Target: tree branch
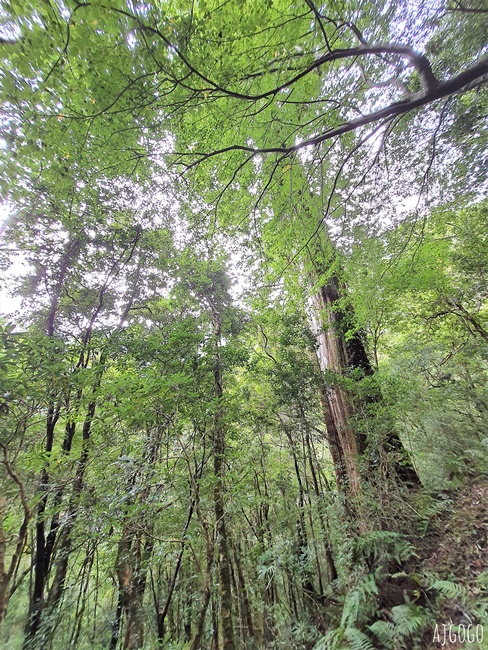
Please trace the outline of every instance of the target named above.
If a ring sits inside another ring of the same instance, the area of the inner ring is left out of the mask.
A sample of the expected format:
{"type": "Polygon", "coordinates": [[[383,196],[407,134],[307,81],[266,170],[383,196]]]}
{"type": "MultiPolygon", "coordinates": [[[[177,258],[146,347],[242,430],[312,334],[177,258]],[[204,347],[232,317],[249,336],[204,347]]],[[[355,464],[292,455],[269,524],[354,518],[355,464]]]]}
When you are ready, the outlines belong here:
{"type": "Polygon", "coordinates": [[[30,511],[26,497],[24,485],[10,464],[7,446],[0,442],[0,447],[2,448],[4,457],[4,465],[8,474],[18,487],[20,495],[22,506],[24,513],[24,518],[19,530],[15,549],[10,560],[10,565],[5,577],[7,586],[16,572],[19,565],[27,535],[27,530],[30,518],[30,511]]]}
{"type": "MultiPolygon", "coordinates": [[[[217,91],[227,96],[250,101],[257,101],[274,95],[295,83],[308,74],[322,65],[336,61],[360,56],[384,54],[390,54],[406,58],[417,71],[422,81],[424,90],[432,90],[438,83],[432,70],[429,60],[424,56],[408,46],[392,43],[368,45],[361,36],[361,43],[358,47],[332,50],[325,55],[317,59],[308,67],[291,79],[269,91],[255,95],[251,95],[227,89],[211,79],[194,67],[178,47],[163,34],[158,28],[142,23],[140,19],[127,11],[105,5],[100,5],[105,9],[111,10],[118,14],[135,21],[139,30],[151,33],[161,39],[178,57],[184,64],[190,72],[209,85],[210,88],[202,89],[202,92],[208,92],[217,91]]],[[[358,36],[359,30],[353,25],[348,25],[358,36]]],[[[306,0],[309,7],[313,6],[306,0]]],[[[314,14],[317,10],[313,8],[314,14]]]]}
{"type": "Polygon", "coordinates": [[[201,152],[175,152],[180,158],[192,155],[200,156],[200,159],[186,166],[190,168],[212,157],[232,151],[245,151],[255,155],[269,153],[288,155],[294,152],[309,146],[316,146],[326,141],[390,117],[401,115],[445,97],[472,89],[482,85],[488,81],[488,57],[484,57],[480,61],[456,76],[443,82],[438,82],[435,87],[425,92],[418,93],[398,102],[395,102],[384,108],[343,124],[338,127],[328,129],[319,135],[292,146],[270,147],[259,148],[242,145],[233,145],[207,153],[201,152]]]}

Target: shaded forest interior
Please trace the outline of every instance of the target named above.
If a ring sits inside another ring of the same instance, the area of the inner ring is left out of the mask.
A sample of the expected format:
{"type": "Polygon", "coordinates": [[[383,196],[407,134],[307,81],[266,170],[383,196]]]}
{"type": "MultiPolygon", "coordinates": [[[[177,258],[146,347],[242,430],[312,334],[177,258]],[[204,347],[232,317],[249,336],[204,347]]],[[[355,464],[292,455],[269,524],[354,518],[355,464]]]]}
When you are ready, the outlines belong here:
{"type": "Polygon", "coordinates": [[[10,0],[0,8],[1,91],[0,176],[4,220],[0,228],[0,647],[10,650],[423,650],[488,647],[488,387],[487,10],[483,0],[398,2],[362,0],[315,3],[311,0],[175,0],[88,2],[73,0],[10,0]]]}

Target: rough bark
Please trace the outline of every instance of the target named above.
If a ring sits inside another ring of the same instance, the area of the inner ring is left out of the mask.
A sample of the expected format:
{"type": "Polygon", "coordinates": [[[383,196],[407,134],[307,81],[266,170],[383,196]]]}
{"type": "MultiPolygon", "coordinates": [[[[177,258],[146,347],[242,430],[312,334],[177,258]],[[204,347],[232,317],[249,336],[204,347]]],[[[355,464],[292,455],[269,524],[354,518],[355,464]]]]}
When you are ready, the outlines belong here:
{"type": "MultiPolygon", "coordinates": [[[[344,488],[345,482],[354,497],[360,497],[360,475],[359,458],[366,453],[367,442],[364,436],[355,433],[352,423],[354,412],[353,396],[341,386],[340,379],[349,369],[360,370],[366,376],[373,374],[364,345],[359,335],[355,333],[346,343],[345,330],[345,313],[338,305],[341,295],[337,276],[332,276],[326,285],[322,286],[313,298],[317,321],[322,324],[318,329],[318,358],[321,370],[326,374],[332,370],[337,379],[331,384],[323,387],[321,397],[327,431],[334,463],[338,485],[344,488]]],[[[415,487],[420,484],[418,476],[396,432],[391,427],[383,443],[385,450],[392,452],[394,470],[401,481],[406,485],[415,487]]],[[[381,400],[380,394],[372,394],[363,399],[370,402],[381,400]]]]}
{"type": "MultiPolygon", "coordinates": [[[[334,463],[338,486],[343,488],[347,482],[348,488],[355,497],[359,496],[360,486],[360,473],[358,463],[359,453],[364,450],[364,440],[355,435],[352,425],[352,409],[351,398],[337,381],[334,385],[324,386],[321,396],[329,442],[334,463]]],[[[326,286],[321,287],[314,297],[314,304],[317,320],[320,324],[317,338],[318,342],[318,358],[321,370],[326,373],[331,371],[339,376],[344,374],[349,364],[344,334],[342,330],[342,315],[335,307],[339,294],[337,280],[333,277],[326,286]]]]}
{"type": "Polygon", "coordinates": [[[134,532],[130,522],[126,522],[118,545],[116,566],[119,588],[117,609],[110,646],[111,650],[115,650],[120,634],[120,630],[124,613],[126,617],[126,624],[123,645],[124,650],[137,650],[143,646],[144,640],[144,629],[142,615],[142,604],[145,588],[145,580],[141,570],[141,539],[134,532]]]}

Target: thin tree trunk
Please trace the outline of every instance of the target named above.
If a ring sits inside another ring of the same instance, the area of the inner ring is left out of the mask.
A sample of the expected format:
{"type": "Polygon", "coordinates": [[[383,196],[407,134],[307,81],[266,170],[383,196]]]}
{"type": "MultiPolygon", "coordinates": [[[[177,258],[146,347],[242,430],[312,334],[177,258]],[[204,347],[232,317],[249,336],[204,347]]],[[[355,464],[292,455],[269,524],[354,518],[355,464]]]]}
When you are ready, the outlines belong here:
{"type": "Polygon", "coordinates": [[[310,433],[307,429],[306,436],[306,443],[308,459],[314,490],[317,500],[317,507],[319,519],[324,537],[326,560],[327,565],[329,582],[336,580],[338,576],[332,552],[328,524],[326,524],[326,516],[324,509],[323,495],[319,485],[319,479],[315,467],[314,457],[316,453],[313,453],[310,433]]]}
{"type": "Polygon", "coordinates": [[[218,606],[215,598],[212,594],[211,603],[211,611],[212,627],[212,631],[211,650],[219,650],[219,631],[218,610],[218,606]]]}
{"type": "MultiPolygon", "coordinates": [[[[260,488],[259,475],[255,471],[255,483],[258,494],[262,500],[261,504],[258,511],[258,529],[257,534],[263,553],[271,546],[271,533],[269,521],[269,494],[265,468],[264,447],[261,447],[260,463],[263,476],[264,494],[260,488]]],[[[275,636],[274,623],[272,615],[273,607],[276,599],[275,584],[276,583],[272,572],[269,577],[265,575],[262,597],[262,638],[265,646],[272,643],[275,636]]]]}
{"type": "Polygon", "coordinates": [[[6,472],[19,488],[20,497],[24,515],[23,521],[20,526],[14,550],[7,568],[6,557],[7,542],[3,525],[3,516],[6,500],[1,494],[0,497],[0,628],[6,615],[7,605],[12,592],[11,587],[11,583],[15,576],[19,566],[26,541],[28,530],[28,526],[30,519],[30,511],[25,493],[24,485],[14,470],[10,463],[7,446],[0,442],[3,453],[6,472]]]}
{"type": "Polygon", "coordinates": [[[0,494],[0,627],[6,615],[7,599],[7,592],[8,588],[7,573],[5,569],[6,541],[5,533],[3,525],[3,521],[6,499],[0,494]]]}
{"type": "Polygon", "coordinates": [[[188,643],[191,639],[192,629],[192,623],[193,601],[191,585],[187,578],[186,583],[184,606],[185,616],[184,614],[183,631],[183,639],[184,643],[188,643]]]}
{"type": "Polygon", "coordinates": [[[74,619],[74,623],[69,643],[70,647],[75,648],[77,644],[81,631],[85,611],[88,600],[88,589],[89,589],[91,573],[95,557],[96,549],[96,543],[90,543],[87,547],[80,581],[79,579],[80,586],[74,619]]]}
{"type": "MultiPolygon", "coordinates": [[[[82,430],[82,449],[73,483],[73,489],[68,507],[67,523],[62,530],[59,547],[59,559],[56,565],[55,574],[47,600],[47,608],[51,613],[56,608],[63,594],[72,546],[72,535],[77,519],[79,508],[79,499],[83,489],[83,482],[89,456],[89,442],[94,418],[97,406],[97,395],[99,391],[107,357],[107,350],[102,350],[96,371],[95,381],[92,387],[91,401],[88,406],[82,430]]],[[[99,294],[99,303],[92,316],[83,338],[83,344],[79,357],[77,368],[86,368],[90,357],[86,350],[91,340],[94,323],[103,305],[104,292],[106,288],[107,281],[99,294]]],[[[76,429],[76,421],[68,419],[65,429],[65,435],[62,447],[65,453],[70,453],[76,429]]],[[[46,545],[52,553],[59,527],[59,513],[56,512],[53,517],[46,545]]],[[[139,276],[139,265],[138,265],[136,277],[129,300],[118,324],[118,329],[120,329],[133,303],[135,296],[135,289],[139,276]]],[[[55,499],[59,506],[62,495],[62,490],[58,490],[55,499]]],[[[77,405],[82,397],[80,389],[77,395],[77,405]]],[[[48,642],[48,634],[42,646],[48,642]]]]}
{"type": "MultiPolygon", "coordinates": [[[[161,646],[163,642],[165,634],[165,621],[171,604],[175,589],[176,583],[181,568],[185,547],[183,543],[179,552],[173,575],[170,582],[166,599],[164,606],[157,611],[157,619],[158,641],[161,646]]],[[[190,524],[192,518],[195,505],[195,497],[191,503],[189,511],[182,535],[183,539],[190,524]]]]}
{"type": "Polygon", "coordinates": [[[245,622],[247,630],[247,638],[254,638],[255,635],[254,630],[254,626],[252,616],[252,611],[248,595],[248,591],[245,580],[239,555],[239,544],[232,544],[234,562],[236,569],[237,577],[239,585],[238,590],[242,600],[242,610],[243,618],[245,622]]]}
{"type": "MultiPolygon", "coordinates": [[[[82,450],[78,463],[73,485],[73,489],[68,508],[67,523],[63,529],[60,537],[59,554],[59,559],[56,565],[56,571],[47,601],[47,606],[49,611],[53,611],[60,601],[63,591],[66,578],[70,554],[72,547],[72,533],[77,519],[78,513],[79,500],[83,487],[83,481],[89,455],[89,441],[91,433],[91,425],[95,414],[96,404],[94,400],[88,405],[88,410],[83,427],[82,450]]],[[[100,370],[94,391],[99,387],[101,379],[101,372],[104,370],[100,370]]]]}
{"type": "Polygon", "coordinates": [[[206,615],[211,596],[211,573],[213,561],[213,549],[209,549],[207,544],[207,555],[206,566],[204,571],[202,589],[202,602],[199,615],[196,624],[196,628],[195,635],[190,646],[190,650],[200,650],[203,637],[206,615]]]}
{"type": "Polygon", "coordinates": [[[298,565],[300,566],[301,578],[301,587],[305,597],[305,604],[307,608],[309,604],[308,599],[319,600],[320,596],[316,592],[309,572],[305,565],[308,554],[308,535],[305,520],[305,493],[294,442],[292,434],[284,424],[284,430],[289,442],[290,449],[298,485],[298,510],[296,527],[297,529],[297,547],[296,552],[298,565]]]}
{"type": "MultiPolygon", "coordinates": [[[[35,535],[36,541],[36,549],[33,563],[34,567],[34,585],[30,600],[28,618],[25,631],[24,648],[27,650],[40,627],[42,611],[44,603],[44,594],[53,546],[47,542],[45,532],[45,514],[48,498],[49,475],[46,465],[41,472],[38,490],[41,496],[37,507],[35,535]]],[[[46,436],[45,451],[49,454],[53,448],[55,426],[59,416],[59,409],[51,402],[48,409],[46,428],[46,436]]]]}
{"type": "Polygon", "coordinates": [[[225,434],[222,419],[222,401],[223,397],[222,376],[222,366],[220,357],[221,317],[217,310],[212,305],[212,318],[214,329],[215,348],[214,359],[214,395],[216,399],[216,407],[213,428],[213,437],[214,493],[214,506],[216,522],[217,548],[217,566],[219,578],[220,608],[220,614],[222,633],[222,650],[235,650],[234,634],[232,616],[232,594],[229,549],[225,510],[224,491],[224,484],[225,434]]]}

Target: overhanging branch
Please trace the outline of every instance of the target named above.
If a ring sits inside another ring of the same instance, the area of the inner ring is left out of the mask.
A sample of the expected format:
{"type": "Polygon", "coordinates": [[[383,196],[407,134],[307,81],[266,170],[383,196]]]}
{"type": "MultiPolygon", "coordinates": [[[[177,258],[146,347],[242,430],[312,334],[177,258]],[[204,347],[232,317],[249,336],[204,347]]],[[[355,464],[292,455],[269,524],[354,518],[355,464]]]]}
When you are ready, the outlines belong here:
{"type": "Polygon", "coordinates": [[[268,147],[261,148],[242,145],[233,145],[206,153],[202,152],[178,152],[174,154],[181,159],[177,162],[182,162],[181,158],[199,156],[197,160],[185,166],[191,168],[207,159],[233,151],[243,151],[256,155],[270,153],[282,154],[286,156],[306,147],[319,145],[323,142],[385,119],[405,114],[417,108],[430,104],[437,100],[481,86],[488,81],[488,57],[484,57],[477,63],[453,78],[437,83],[426,91],[415,94],[399,102],[395,102],[384,108],[365,115],[334,128],[328,129],[319,135],[292,146],[268,147]]]}

